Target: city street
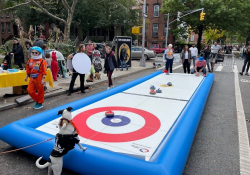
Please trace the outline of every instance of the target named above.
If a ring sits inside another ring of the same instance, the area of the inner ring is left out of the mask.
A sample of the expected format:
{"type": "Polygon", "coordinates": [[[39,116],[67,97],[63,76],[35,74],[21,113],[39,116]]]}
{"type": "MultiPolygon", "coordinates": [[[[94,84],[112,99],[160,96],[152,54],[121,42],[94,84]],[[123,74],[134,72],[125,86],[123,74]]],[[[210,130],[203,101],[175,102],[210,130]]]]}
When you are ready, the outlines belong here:
{"type": "MultiPolygon", "coordinates": [[[[240,174],[239,138],[238,135],[237,114],[235,88],[235,75],[232,71],[231,63],[229,59],[225,65],[216,65],[214,73],[215,77],[214,82],[203,113],[185,168],[183,175],[223,175],[236,175],[240,174]]],[[[0,175],[43,175],[47,173],[47,169],[40,170],[34,165],[37,158],[22,151],[19,151],[0,155],[0,175]]],[[[107,83],[103,84],[95,85],[88,90],[86,94],[82,94],[78,92],[68,96],[65,94],[45,99],[44,107],[39,112],[45,111],[64,104],[107,90],[107,83]]],[[[0,112],[0,128],[10,123],[37,113],[38,112],[30,107],[34,104],[30,103],[25,105],[6,110],[0,112]]],[[[250,108],[249,110],[250,96],[249,90],[250,84],[250,76],[239,76],[239,82],[244,110],[247,121],[247,128],[250,133],[250,108]]],[[[115,79],[114,84],[116,86],[126,83],[144,76],[156,71],[156,69],[147,69],[133,75],[115,79]]],[[[1,141],[0,142],[0,152],[11,150],[15,148],[1,141]]],[[[235,68],[239,71],[242,69],[243,61],[237,57],[235,68]]],[[[68,170],[64,169],[62,175],[74,175],[75,173],[68,170]]],[[[175,73],[184,73],[181,66],[173,71],[175,73]]],[[[147,61],[153,63],[157,58],[147,61]]],[[[173,65],[176,67],[181,64],[177,63],[173,65]]]]}

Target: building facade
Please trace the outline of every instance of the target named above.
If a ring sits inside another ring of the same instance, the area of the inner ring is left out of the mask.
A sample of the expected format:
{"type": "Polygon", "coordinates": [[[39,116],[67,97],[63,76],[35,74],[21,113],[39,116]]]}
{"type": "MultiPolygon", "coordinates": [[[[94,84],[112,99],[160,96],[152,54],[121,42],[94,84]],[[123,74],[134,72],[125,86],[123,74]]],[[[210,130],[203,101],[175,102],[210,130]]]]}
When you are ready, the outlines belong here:
{"type": "Polygon", "coordinates": [[[6,13],[1,15],[1,31],[2,43],[3,43],[8,40],[13,38],[13,37],[18,35],[18,30],[17,26],[13,23],[14,19],[14,14],[10,12],[8,12],[6,13]]]}
{"type": "MultiPolygon", "coordinates": [[[[165,48],[166,32],[167,21],[165,15],[160,12],[160,9],[162,4],[162,0],[147,0],[146,3],[146,12],[147,16],[146,21],[146,28],[145,47],[149,47],[148,48],[153,44],[158,44],[161,46],[159,47],[165,48]]],[[[168,38],[168,44],[174,44],[175,40],[174,36],[173,35],[169,33],[168,38]]],[[[139,38],[139,45],[141,45],[141,38],[139,38]]]]}

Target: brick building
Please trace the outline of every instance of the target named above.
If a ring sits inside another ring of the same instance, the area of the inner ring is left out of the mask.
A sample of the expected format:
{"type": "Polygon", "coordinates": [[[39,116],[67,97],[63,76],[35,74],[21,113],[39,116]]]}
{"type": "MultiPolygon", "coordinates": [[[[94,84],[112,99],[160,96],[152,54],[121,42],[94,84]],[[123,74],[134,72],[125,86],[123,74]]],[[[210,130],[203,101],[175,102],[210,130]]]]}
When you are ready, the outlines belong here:
{"type": "MultiPolygon", "coordinates": [[[[146,18],[149,23],[148,23],[146,28],[145,47],[150,47],[150,45],[155,44],[159,44],[161,48],[162,47],[165,47],[165,42],[166,30],[167,22],[164,14],[161,13],[160,10],[162,4],[162,0],[147,0],[146,3],[147,3],[146,10],[147,18],[146,18]]],[[[169,33],[168,38],[168,43],[174,44],[175,40],[174,36],[173,35],[169,33]]],[[[139,45],[141,45],[141,38],[139,38],[139,45]]]]}
{"type": "Polygon", "coordinates": [[[9,12],[6,13],[1,15],[1,33],[2,41],[3,43],[8,40],[13,38],[13,37],[18,35],[18,29],[16,25],[14,23],[13,25],[14,18],[13,13],[9,12]]]}

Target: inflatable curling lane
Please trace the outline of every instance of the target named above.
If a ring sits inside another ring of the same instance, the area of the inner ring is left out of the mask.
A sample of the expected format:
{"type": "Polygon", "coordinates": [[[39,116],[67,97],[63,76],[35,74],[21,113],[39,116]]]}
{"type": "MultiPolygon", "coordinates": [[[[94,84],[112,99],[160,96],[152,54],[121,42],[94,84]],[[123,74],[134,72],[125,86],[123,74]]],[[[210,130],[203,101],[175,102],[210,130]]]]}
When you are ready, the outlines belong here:
{"type": "MultiPolygon", "coordinates": [[[[78,129],[80,134],[79,136],[81,145],[88,148],[86,151],[81,151],[78,145],[63,157],[63,167],[81,174],[85,174],[98,175],[102,174],[115,175],[141,174],[146,175],[175,175],[182,174],[200,119],[214,79],[214,75],[209,73],[207,77],[197,77],[193,75],[179,74],[172,74],[168,76],[159,71],[144,77],[83,99],[37,114],[10,124],[0,129],[0,139],[13,146],[19,148],[34,144],[50,138],[56,135],[59,132],[58,123],[61,117],[57,115],[59,110],[65,109],[70,106],[73,108],[72,113],[73,121],[78,129]],[[149,90],[152,85],[157,89],[163,84],[167,84],[169,81],[174,85],[170,88],[166,87],[161,87],[161,92],[154,95],[149,94],[149,90]],[[111,110],[111,114],[105,113],[111,110]]],[[[55,140],[50,141],[24,150],[28,153],[38,157],[42,157],[47,161],[53,148],[55,140]]]]}

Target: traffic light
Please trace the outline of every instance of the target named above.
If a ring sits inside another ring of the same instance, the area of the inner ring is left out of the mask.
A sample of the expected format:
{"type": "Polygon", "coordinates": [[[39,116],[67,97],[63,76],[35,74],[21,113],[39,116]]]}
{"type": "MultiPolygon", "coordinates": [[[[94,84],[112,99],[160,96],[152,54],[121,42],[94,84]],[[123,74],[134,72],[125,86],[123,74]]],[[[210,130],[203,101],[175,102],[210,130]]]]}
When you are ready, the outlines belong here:
{"type": "Polygon", "coordinates": [[[205,16],[205,13],[201,12],[200,15],[200,21],[203,21],[205,16]]]}

